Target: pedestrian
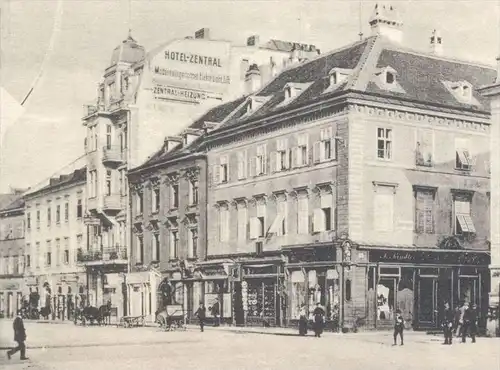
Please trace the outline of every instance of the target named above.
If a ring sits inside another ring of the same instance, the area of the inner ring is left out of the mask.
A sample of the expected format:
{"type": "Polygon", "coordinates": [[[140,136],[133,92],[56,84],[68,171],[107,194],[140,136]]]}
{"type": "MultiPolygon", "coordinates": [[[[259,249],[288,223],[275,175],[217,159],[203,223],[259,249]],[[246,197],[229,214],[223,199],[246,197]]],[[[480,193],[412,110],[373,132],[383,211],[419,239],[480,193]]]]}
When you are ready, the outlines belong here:
{"type": "Polygon", "coordinates": [[[444,336],[445,342],[444,340],[444,345],[450,345],[452,344],[453,332],[454,312],[452,311],[448,302],[446,302],[444,306],[444,317],[443,326],[444,336]]]}
{"type": "Polygon", "coordinates": [[[459,319],[459,323],[456,332],[456,336],[458,337],[462,337],[462,335],[464,328],[464,318],[465,312],[468,307],[468,302],[463,302],[460,304],[459,313],[460,311],[459,319]]]}
{"type": "Polygon", "coordinates": [[[199,307],[195,313],[195,316],[198,317],[200,327],[200,331],[203,332],[204,330],[204,323],[206,316],[206,309],[202,301],[199,306],[199,307]]]}
{"type": "Polygon", "coordinates": [[[394,346],[397,345],[397,337],[399,334],[401,343],[400,342],[401,347],[403,344],[403,342],[404,320],[401,313],[401,310],[397,309],[396,312],[395,320],[393,337],[394,341],[394,346]]]}
{"type": "Polygon", "coordinates": [[[13,320],[14,340],[18,343],[17,347],[16,347],[8,351],[7,354],[8,359],[10,360],[12,355],[19,351],[20,351],[20,360],[29,360],[26,356],[26,346],[25,348],[26,332],[24,326],[23,320],[19,311],[18,310],[17,317],[13,320]]]}
{"type": "Polygon", "coordinates": [[[214,318],[214,326],[216,327],[220,326],[220,307],[219,303],[218,298],[216,298],[211,310],[212,315],[214,318]]]}
{"type": "Polygon", "coordinates": [[[454,318],[454,328],[455,330],[454,335],[457,337],[461,336],[461,332],[459,333],[461,325],[460,323],[461,315],[461,305],[459,304],[455,307],[454,318]]]}
{"type": "Polygon", "coordinates": [[[321,306],[319,302],[316,305],[316,307],[313,312],[314,324],[315,337],[316,337],[320,338],[322,333],[323,333],[324,323],[324,319],[325,311],[321,306]]]}
{"type": "Polygon", "coordinates": [[[477,307],[474,303],[470,308],[468,304],[464,314],[462,336],[462,343],[466,343],[466,338],[469,333],[470,337],[471,335],[472,343],[476,343],[477,318],[477,307]]]}
{"type": "Polygon", "coordinates": [[[299,313],[299,334],[300,336],[304,336],[307,334],[307,330],[308,320],[307,315],[306,308],[305,304],[302,304],[299,313]]]}

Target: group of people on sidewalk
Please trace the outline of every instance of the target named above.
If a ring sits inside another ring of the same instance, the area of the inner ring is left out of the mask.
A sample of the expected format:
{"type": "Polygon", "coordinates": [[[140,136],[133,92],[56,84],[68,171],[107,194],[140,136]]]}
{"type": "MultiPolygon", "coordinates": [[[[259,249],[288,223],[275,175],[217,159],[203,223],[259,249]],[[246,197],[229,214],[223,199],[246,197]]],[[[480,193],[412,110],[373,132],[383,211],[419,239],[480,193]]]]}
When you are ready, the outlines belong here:
{"type": "MultiPolygon", "coordinates": [[[[324,319],[325,315],[325,310],[318,301],[312,313],[313,329],[316,337],[320,338],[323,332],[325,323],[324,319]]],[[[299,335],[304,337],[307,333],[309,320],[307,315],[306,307],[304,303],[301,307],[299,314],[299,335]]]]}
{"type": "Polygon", "coordinates": [[[460,338],[462,343],[465,343],[468,335],[472,338],[472,343],[476,343],[477,328],[478,316],[477,309],[477,305],[472,303],[471,307],[468,302],[464,302],[461,306],[457,306],[454,312],[451,308],[450,305],[447,301],[445,304],[443,328],[445,341],[443,344],[447,345],[451,345],[452,343],[453,334],[460,338]]]}

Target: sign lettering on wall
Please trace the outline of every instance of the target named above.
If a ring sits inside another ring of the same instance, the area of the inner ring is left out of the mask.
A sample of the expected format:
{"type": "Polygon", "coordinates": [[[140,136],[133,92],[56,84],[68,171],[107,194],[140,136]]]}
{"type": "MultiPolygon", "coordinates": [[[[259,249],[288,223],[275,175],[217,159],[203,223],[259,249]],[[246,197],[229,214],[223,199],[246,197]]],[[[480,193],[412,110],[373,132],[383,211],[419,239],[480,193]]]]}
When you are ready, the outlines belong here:
{"type": "Polygon", "coordinates": [[[370,262],[390,262],[413,263],[443,264],[466,265],[488,265],[490,262],[490,256],[485,253],[480,253],[468,251],[460,252],[449,252],[427,251],[398,251],[376,250],[370,252],[370,262]]]}

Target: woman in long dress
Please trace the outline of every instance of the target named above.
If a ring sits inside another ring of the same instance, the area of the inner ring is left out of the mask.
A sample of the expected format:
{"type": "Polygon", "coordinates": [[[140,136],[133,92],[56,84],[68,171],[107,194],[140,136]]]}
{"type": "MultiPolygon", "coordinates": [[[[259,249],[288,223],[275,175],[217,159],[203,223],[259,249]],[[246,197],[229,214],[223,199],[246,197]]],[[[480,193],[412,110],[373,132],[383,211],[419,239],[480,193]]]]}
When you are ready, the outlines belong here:
{"type": "Polygon", "coordinates": [[[304,304],[303,304],[300,309],[299,316],[299,335],[303,336],[307,334],[307,325],[308,321],[307,317],[306,308],[304,304]]]}
{"type": "Polygon", "coordinates": [[[316,307],[313,312],[314,320],[314,325],[315,337],[320,337],[323,332],[325,311],[321,306],[319,302],[316,305],[316,307]]]}

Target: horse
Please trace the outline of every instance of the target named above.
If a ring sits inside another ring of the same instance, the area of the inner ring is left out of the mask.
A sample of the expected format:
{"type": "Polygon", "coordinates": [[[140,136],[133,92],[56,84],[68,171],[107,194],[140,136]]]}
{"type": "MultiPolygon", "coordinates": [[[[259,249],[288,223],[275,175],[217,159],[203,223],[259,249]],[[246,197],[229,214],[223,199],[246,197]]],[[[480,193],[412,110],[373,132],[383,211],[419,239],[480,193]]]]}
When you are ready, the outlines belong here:
{"type": "Polygon", "coordinates": [[[47,307],[45,306],[41,308],[39,314],[46,320],[48,320],[50,313],[51,315],[51,311],[50,307],[47,307]]]}
{"type": "Polygon", "coordinates": [[[92,326],[96,320],[100,326],[102,319],[100,315],[99,309],[97,307],[89,306],[88,306],[83,308],[78,308],[75,310],[75,314],[74,321],[76,325],[79,318],[83,324],[81,325],[85,325],[88,320],[92,326]]]}
{"type": "Polygon", "coordinates": [[[103,305],[99,307],[99,316],[102,321],[103,324],[106,325],[110,325],[111,323],[111,303],[109,300],[106,305],[103,305]]]}

